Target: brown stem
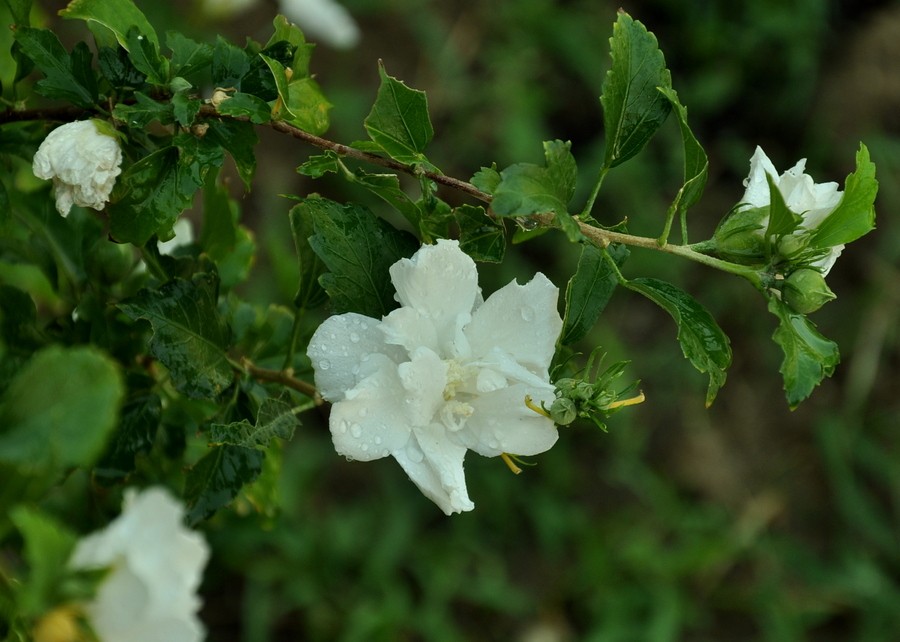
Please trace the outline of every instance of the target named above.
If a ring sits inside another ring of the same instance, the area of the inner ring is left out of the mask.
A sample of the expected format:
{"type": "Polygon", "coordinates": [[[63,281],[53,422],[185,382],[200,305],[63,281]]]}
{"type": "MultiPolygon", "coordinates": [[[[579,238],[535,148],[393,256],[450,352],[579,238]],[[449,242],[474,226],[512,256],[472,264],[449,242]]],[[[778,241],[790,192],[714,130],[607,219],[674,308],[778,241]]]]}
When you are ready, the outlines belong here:
{"type": "Polygon", "coordinates": [[[67,121],[74,121],[84,119],[94,114],[89,110],[74,106],[62,106],[64,107],[43,108],[39,109],[19,110],[6,109],[0,113],[0,125],[12,122],[18,122],[42,120],[67,121]]]}
{"type": "Polygon", "coordinates": [[[324,401],[314,386],[292,376],[292,372],[288,370],[275,370],[263,368],[256,366],[246,358],[242,358],[241,364],[247,373],[258,380],[278,383],[295,390],[313,399],[316,405],[322,405],[324,401]]]}

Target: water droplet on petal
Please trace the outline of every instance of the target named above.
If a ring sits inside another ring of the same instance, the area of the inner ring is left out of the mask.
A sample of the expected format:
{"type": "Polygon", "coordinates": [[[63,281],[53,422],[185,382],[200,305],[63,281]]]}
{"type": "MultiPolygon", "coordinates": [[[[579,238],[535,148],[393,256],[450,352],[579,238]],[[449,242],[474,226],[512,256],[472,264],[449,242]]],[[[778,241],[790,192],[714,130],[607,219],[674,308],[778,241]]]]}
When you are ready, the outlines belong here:
{"type": "Polygon", "coordinates": [[[328,359],[324,359],[319,362],[319,366],[320,370],[327,370],[331,367],[331,363],[328,359]]]}
{"type": "Polygon", "coordinates": [[[386,457],[390,454],[389,450],[385,449],[383,449],[381,453],[381,457],[386,457]]]}
{"type": "Polygon", "coordinates": [[[341,421],[340,426],[339,424],[339,429],[341,433],[346,433],[348,428],[348,425],[346,421],[341,421]]]}
{"type": "Polygon", "coordinates": [[[360,424],[354,423],[350,428],[351,433],[354,438],[360,438],[362,433],[362,429],[360,424]]]}
{"type": "Polygon", "coordinates": [[[497,448],[499,444],[498,443],[496,440],[491,440],[488,444],[490,448],[495,449],[497,448]]]}
{"type": "Polygon", "coordinates": [[[335,339],[337,338],[335,333],[331,333],[331,336],[330,334],[331,339],[335,339]]]}
{"type": "Polygon", "coordinates": [[[361,447],[361,448],[363,452],[367,452],[369,449],[369,445],[367,444],[363,444],[361,447]]]}
{"type": "Polygon", "coordinates": [[[415,463],[419,463],[423,461],[424,457],[424,453],[423,452],[416,443],[411,443],[407,448],[406,453],[410,460],[415,463]]]}
{"type": "Polygon", "coordinates": [[[359,417],[361,417],[361,418],[366,416],[368,411],[367,407],[363,406],[364,407],[361,407],[358,413],[359,417]]]}
{"type": "Polygon", "coordinates": [[[360,342],[360,336],[357,332],[352,332],[349,336],[351,342],[356,343],[360,342]]]}
{"type": "Polygon", "coordinates": [[[523,306],[520,311],[522,319],[528,322],[533,321],[535,313],[533,308],[529,306],[523,306]]]}
{"type": "Polygon", "coordinates": [[[376,445],[380,445],[382,442],[383,441],[381,436],[376,436],[375,439],[375,443],[376,445]]]}

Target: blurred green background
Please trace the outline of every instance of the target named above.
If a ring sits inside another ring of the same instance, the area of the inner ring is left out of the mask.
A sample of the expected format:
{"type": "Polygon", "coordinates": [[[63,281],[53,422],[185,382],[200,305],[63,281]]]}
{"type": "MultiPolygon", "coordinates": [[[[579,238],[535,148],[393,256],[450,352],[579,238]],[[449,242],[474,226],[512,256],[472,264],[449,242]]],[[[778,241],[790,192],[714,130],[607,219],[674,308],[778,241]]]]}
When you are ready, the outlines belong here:
{"type": "MultiPolygon", "coordinates": [[[[641,0],[622,7],[657,35],[695,133],[710,156],[710,178],[703,201],[690,213],[692,242],[708,238],[721,216],[740,199],[754,146],[760,144],[782,172],[804,156],[815,180],[844,182],[861,139],[869,146],[881,184],[876,231],[846,249],[828,279],[838,299],[813,316],[823,334],[839,343],[844,358],[836,373],[793,413],[788,410],[779,378],[780,350],[770,339],[776,322],[750,284],[661,253],[634,251],[625,276],[654,276],[673,281],[705,303],[733,341],[735,362],[713,408],[704,409],[705,379],[683,359],[669,316],[636,294],[618,291],[582,350],[602,344],[613,359],[630,359],[629,380],[640,378],[648,402],[613,416],[607,435],[587,424],[563,429],[559,443],[517,478],[498,460],[469,455],[467,477],[475,511],[447,518],[411,484],[394,460],[351,464],[333,453],[325,416],[309,413],[286,451],[280,491],[284,510],[276,520],[261,519],[239,503],[204,526],[215,551],[203,588],[210,640],[623,642],[712,641],[900,641],[900,409],[897,320],[900,309],[900,228],[894,220],[900,199],[900,3],[887,1],[761,0],[641,0]]],[[[365,137],[362,124],[378,89],[377,59],[390,74],[427,93],[436,134],[428,157],[446,173],[466,180],[482,165],[542,161],[542,140],[570,140],[584,177],[594,177],[602,159],[603,137],[599,100],[618,2],[526,0],[342,0],[362,28],[361,43],[350,51],[317,46],[311,69],[334,106],[328,139],[346,143],[365,137]]],[[[240,293],[251,300],[289,305],[297,284],[284,194],[319,193],[382,207],[366,193],[337,180],[310,181],[294,171],[314,150],[261,127],[260,164],[253,192],[242,197],[244,218],[262,246],[251,281],[240,293]]],[[[633,234],[656,235],[681,179],[681,136],[671,120],[644,153],[609,174],[594,213],[608,226],[627,218],[633,234]]],[[[228,17],[210,18],[197,3],[137,1],[158,29],[174,28],[209,43],[218,32],[235,41],[268,39],[278,3],[263,0],[228,17]]],[[[485,292],[542,270],[562,288],[574,270],[578,252],[558,233],[509,249],[505,263],[481,271],[485,292]]],[[[45,2],[46,18],[73,40],[84,38],[83,23],[58,23],[53,15],[64,3],[45,2]]],[[[573,202],[582,203],[591,185],[584,180],[573,202]]],[[[465,202],[458,193],[444,192],[453,205],[465,202]]]]}

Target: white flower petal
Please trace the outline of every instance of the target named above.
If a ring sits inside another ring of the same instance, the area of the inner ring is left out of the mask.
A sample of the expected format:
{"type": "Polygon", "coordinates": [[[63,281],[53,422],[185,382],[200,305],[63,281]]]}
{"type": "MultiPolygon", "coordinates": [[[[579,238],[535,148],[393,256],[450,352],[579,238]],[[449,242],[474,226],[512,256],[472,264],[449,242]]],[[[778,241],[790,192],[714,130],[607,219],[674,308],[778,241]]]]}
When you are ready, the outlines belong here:
{"type": "Polygon", "coordinates": [[[385,336],[385,341],[389,344],[402,346],[411,353],[415,348],[422,346],[427,347],[435,352],[440,350],[434,325],[431,319],[424,316],[418,310],[408,307],[401,307],[392,311],[384,318],[380,327],[385,336]]]}
{"type": "Polygon", "coordinates": [[[446,431],[442,424],[435,422],[428,426],[414,428],[418,452],[409,447],[394,454],[414,483],[447,514],[471,510],[475,507],[468,496],[463,468],[463,462],[467,449],[446,431]],[[424,458],[416,462],[419,451],[424,458]]]}
{"type": "Polygon", "coordinates": [[[351,459],[369,461],[385,457],[408,442],[412,427],[406,417],[403,401],[405,395],[396,364],[385,355],[374,353],[363,360],[360,371],[362,378],[358,385],[347,392],[343,400],[332,406],[329,424],[334,445],[337,452],[351,459]]]}
{"type": "Polygon", "coordinates": [[[425,245],[409,259],[402,259],[390,267],[390,274],[397,292],[396,297],[403,307],[412,307],[433,321],[440,346],[453,340],[457,315],[471,313],[478,293],[477,272],[474,261],[459,249],[459,242],[441,239],[434,245],[425,245]]]}
{"type": "Polygon", "coordinates": [[[412,426],[422,426],[430,423],[438,409],[444,402],[443,392],[447,384],[447,366],[434,351],[426,347],[419,347],[411,356],[411,360],[398,366],[399,377],[405,391],[403,403],[406,416],[412,426]]]}
{"type": "Polygon", "coordinates": [[[814,267],[817,267],[821,272],[823,277],[827,276],[846,245],[838,245],[830,248],[830,252],[820,259],[810,264],[814,267]]]}
{"type": "Polygon", "coordinates": [[[767,173],[774,178],[778,178],[778,173],[771,161],[758,145],[750,161],[751,168],[748,178],[743,181],[746,191],[740,202],[752,207],[766,207],[770,202],[768,183],[766,177],[767,173]]]}
{"type": "Polygon", "coordinates": [[[314,368],[316,386],[321,396],[328,401],[335,402],[342,400],[346,391],[352,389],[358,382],[358,369],[363,358],[374,353],[385,354],[397,363],[405,361],[406,357],[403,348],[386,344],[384,333],[379,329],[380,321],[353,312],[330,317],[318,328],[311,339],[307,352],[314,368]]]}
{"type": "Polygon", "coordinates": [[[468,507],[456,509],[451,502],[450,495],[443,487],[438,474],[424,457],[424,453],[418,444],[417,437],[413,434],[406,446],[392,453],[394,457],[414,483],[425,496],[436,504],[448,515],[465,510],[470,510],[475,506],[470,501],[468,507]]]}
{"type": "Polygon", "coordinates": [[[352,48],[358,43],[360,36],[359,28],[348,11],[341,5],[334,0],[280,0],[281,12],[290,20],[297,23],[303,31],[313,38],[317,38],[336,48],[352,48]]]}
{"type": "Polygon", "coordinates": [[[520,455],[533,455],[544,452],[553,446],[559,437],[553,421],[528,408],[525,404],[526,395],[530,396],[534,404],[540,407],[542,402],[549,406],[555,398],[553,386],[531,387],[521,383],[474,398],[469,402],[474,410],[463,429],[456,433],[467,447],[484,456],[493,457],[505,453],[520,455]]]}
{"type": "Polygon", "coordinates": [[[490,296],[474,314],[471,323],[465,330],[474,358],[487,357],[494,347],[501,348],[519,363],[548,380],[547,371],[555,350],[555,344],[562,327],[562,320],[557,310],[558,289],[540,272],[530,282],[522,287],[513,281],[490,296]]]}

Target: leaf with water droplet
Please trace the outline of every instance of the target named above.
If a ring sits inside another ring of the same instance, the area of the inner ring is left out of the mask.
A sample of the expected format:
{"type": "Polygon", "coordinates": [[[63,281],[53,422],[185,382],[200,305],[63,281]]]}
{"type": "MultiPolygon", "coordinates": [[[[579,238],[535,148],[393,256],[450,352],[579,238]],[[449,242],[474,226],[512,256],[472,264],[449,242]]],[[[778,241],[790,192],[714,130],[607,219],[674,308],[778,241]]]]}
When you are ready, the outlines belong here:
{"type": "Polygon", "coordinates": [[[232,423],[227,425],[215,424],[210,428],[210,443],[217,444],[227,443],[243,447],[265,446],[275,437],[285,440],[290,440],[296,428],[300,423],[288,402],[289,397],[285,392],[277,398],[268,398],[263,401],[259,409],[255,426],[251,425],[247,420],[232,423]]]}

